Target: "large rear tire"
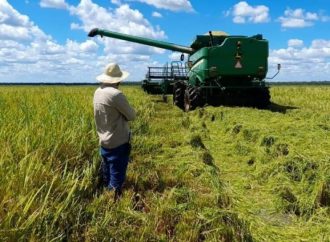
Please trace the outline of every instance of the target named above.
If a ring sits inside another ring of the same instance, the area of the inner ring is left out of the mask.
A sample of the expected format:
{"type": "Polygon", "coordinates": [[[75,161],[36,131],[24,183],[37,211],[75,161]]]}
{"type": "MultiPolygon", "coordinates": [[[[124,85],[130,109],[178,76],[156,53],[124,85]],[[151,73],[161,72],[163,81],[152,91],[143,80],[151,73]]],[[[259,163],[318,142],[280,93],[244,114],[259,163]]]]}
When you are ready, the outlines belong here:
{"type": "Polygon", "coordinates": [[[258,99],[256,105],[257,108],[263,109],[267,108],[270,104],[270,93],[269,88],[266,87],[258,90],[258,95],[256,95],[258,99]]]}
{"type": "Polygon", "coordinates": [[[236,106],[240,106],[253,107],[261,109],[266,109],[270,104],[270,95],[268,87],[262,87],[260,88],[233,89],[225,90],[218,93],[214,96],[208,98],[208,103],[215,106],[223,105],[236,106]]]}
{"type": "Polygon", "coordinates": [[[270,104],[270,93],[268,88],[266,87],[262,88],[253,88],[247,91],[247,101],[246,103],[248,107],[249,106],[255,107],[260,109],[264,109],[268,107],[270,104]]]}

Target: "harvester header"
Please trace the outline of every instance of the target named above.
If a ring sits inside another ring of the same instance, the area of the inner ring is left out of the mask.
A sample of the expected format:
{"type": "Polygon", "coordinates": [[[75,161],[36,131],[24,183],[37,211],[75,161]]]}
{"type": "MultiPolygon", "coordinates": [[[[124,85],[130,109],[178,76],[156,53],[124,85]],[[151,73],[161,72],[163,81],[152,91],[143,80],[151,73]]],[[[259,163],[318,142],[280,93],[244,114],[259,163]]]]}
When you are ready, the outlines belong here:
{"type": "Polygon", "coordinates": [[[121,33],[111,31],[102,29],[95,28],[90,31],[88,35],[89,37],[93,37],[97,35],[100,35],[101,37],[105,36],[109,37],[123,40],[142,44],[146,45],[160,48],[179,52],[184,53],[191,54],[195,52],[192,48],[175,44],[162,41],[145,38],[136,36],[133,36],[121,33]]]}

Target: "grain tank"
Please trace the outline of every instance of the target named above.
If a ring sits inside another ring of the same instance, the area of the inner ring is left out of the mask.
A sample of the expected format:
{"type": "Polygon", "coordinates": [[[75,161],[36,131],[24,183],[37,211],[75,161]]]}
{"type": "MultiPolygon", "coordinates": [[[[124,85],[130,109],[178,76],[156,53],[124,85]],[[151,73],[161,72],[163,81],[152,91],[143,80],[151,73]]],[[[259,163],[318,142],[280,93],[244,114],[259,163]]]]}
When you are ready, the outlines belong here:
{"type": "Polygon", "coordinates": [[[262,108],[270,105],[270,99],[269,90],[264,81],[268,70],[268,41],[263,38],[260,34],[249,37],[237,35],[228,35],[224,32],[212,31],[203,35],[197,35],[195,39],[190,46],[184,46],[157,40],[134,36],[96,28],[91,30],[88,36],[93,37],[97,35],[109,37],[156,47],[188,54],[188,74],[187,78],[178,79],[173,84],[173,102],[179,107],[187,111],[192,110],[199,106],[204,106],[205,104],[216,105],[236,105],[253,106],[262,108]]]}

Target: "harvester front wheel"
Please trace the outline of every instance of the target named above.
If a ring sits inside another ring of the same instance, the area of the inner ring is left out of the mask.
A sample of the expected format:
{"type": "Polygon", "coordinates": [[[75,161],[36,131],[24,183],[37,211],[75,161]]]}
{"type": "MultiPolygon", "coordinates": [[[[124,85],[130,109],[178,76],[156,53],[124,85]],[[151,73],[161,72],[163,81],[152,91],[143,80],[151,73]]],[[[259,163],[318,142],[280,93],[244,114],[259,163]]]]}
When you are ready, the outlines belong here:
{"type": "Polygon", "coordinates": [[[187,111],[193,110],[197,107],[199,106],[203,106],[203,102],[200,89],[196,87],[187,87],[185,91],[184,100],[184,110],[187,111]]]}
{"type": "Polygon", "coordinates": [[[184,95],[184,111],[188,112],[189,111],[191,110],[191,105],[189,95],[189,91],[190,90],[186,89],[184,95]]]}
{"type": "Polygon", "coordinates": [[[165,103],[167,103],[168,100],[166,95],[164,93],[162,96],[162,101],[165,103]]]}
{"type": "Polygon", "coordinates": [[[185,88],[185,84],[181,81],[177,81],[179,82],[174,83],[173,90],[173,103],[178,107],[181,109],[184,109],[184,104],[185,88]]]}

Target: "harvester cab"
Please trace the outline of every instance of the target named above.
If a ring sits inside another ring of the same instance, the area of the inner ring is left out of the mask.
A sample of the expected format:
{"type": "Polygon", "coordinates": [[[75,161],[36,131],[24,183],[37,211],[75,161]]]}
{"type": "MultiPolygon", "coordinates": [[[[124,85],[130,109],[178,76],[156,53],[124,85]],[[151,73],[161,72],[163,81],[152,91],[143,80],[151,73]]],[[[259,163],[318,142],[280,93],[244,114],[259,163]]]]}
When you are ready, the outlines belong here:
{"type": "Polygon", "coordinates": [[[92,29],[88,36],[93,37],[97,35],[109,37],[156,47],[188,54],[188,63],[189,71],[185,77],[176,76],[171,84],[172,89],[163,89],[163,94],[173,92],[173,101],[179,107],[187,111],[192,110],[199,106],[204,106],[205,104],[218,105],[237,105],[252,106],[264,108],[270,104],[270,98],[269,89],[265,83],[265,79],[268,69],[268,41],[260,34],[249,37],[245,36],[241,36],[229,35],[223,32],[211,31],[207,34],[203,35],[197,35],[194,41],[189,47],[152,39],[128,35],[102,29],[92,29]]]}

